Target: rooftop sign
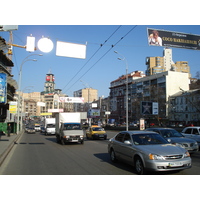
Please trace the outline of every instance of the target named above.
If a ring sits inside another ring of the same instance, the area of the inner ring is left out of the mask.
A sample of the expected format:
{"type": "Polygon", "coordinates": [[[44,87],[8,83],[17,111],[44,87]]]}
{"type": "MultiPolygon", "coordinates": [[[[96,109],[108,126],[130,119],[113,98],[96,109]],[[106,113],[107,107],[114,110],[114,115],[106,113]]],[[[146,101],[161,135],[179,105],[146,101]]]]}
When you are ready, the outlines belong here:
{"type": "Polygon", "coordinates": [[[189,49],[196,50],[200,50],[200,35],[195,35],[177,32],[165,31],[166,30],[149,29],[148,27],[147,31],[148,37],[148,42],[150,46],[158,46],[171,47],[189,49]]]}

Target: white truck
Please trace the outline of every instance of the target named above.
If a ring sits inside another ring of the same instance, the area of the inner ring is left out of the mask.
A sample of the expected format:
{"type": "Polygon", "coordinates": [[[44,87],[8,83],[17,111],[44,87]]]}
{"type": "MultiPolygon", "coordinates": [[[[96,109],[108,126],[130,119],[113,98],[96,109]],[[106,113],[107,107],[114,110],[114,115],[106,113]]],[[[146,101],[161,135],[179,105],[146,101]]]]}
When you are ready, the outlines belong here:
{"type": "Polygon", "coordinates": [[[55,118],[45,118],[45,124],[44,122],[45,131],[45,135],[50,135],[55,134],[55,118]]]}
{"type": "Polygon", "coordinates": [[[64,113],[57,113],[56,116],[56,135],[57,143],[61,143],[63,145],[67,143],[68,142],[80,142],[82,145],[84,142],[84,133],[81,126],[81,113],[79,112],[68,112],[64,113]]]}

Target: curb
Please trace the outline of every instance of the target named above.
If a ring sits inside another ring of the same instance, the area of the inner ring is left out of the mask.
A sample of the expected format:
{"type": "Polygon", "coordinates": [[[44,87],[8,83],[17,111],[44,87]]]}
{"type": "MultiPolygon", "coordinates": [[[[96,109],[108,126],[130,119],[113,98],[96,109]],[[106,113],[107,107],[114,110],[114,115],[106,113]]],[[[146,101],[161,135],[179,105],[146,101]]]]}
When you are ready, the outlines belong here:
{"type": "Polygon", "coordinates": [[[21,136],[22,134],[23,133],[19,133],[19,134],[11,143],[6,149],[0,156],[0,168],[6,158],[13,147],[21,136]]]}

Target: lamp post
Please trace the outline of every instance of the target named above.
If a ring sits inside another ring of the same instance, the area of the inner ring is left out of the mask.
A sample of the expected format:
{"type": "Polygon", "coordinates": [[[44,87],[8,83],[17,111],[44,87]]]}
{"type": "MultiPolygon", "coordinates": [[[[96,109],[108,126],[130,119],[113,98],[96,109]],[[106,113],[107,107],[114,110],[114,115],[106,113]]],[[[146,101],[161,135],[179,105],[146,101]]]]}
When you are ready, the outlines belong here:
{"type": "Polygon", "coordinates": [[[128,64],[126,58],[121,54],[120,54],[116,51],[113,52],[117,54],[118,54],[124,58],[117,58],[120,60],[125,61],[126,67],[126,131],[128,131],[128,122],[129,124],[128,117],[128,64]]]}
{"type": "MultiPolygon", "coordinates": [[[[18,83],[18,92],[17,107],[17,134],[19,134],[19,126],[20,122],[19,117],[20,114],[19,111],[21,103],[20,99],[21,99],[20,95],[21,91],[21,87],[22,71],[22,67],[24,64],[25,63],[28,61],[38,61],[35,59],[29,59],[30,56],[35,56],[33,55],[42,56],[42,54],[32,54],[28,56],[22,61],[22,62],[20,66],[19,76],[18,83]]],[[[20,129],[21,131],[22,129],[22,123],[20,129]]]]}

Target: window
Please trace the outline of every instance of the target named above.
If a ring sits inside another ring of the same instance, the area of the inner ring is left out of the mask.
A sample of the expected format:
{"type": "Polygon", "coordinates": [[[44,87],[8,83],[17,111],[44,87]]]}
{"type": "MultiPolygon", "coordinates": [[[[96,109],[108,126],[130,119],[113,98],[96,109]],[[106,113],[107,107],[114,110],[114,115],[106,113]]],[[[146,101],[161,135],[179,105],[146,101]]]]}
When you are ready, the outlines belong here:
{"type": "Polygon", "coordinates": [[[197,128],[193,128],[193,132],[191,133],[198,135],[199,135],[198,129],[197,128]]]}
{"type": "Polygon", "coordinates": [[[123,141],[124,133],[119,133],[116,137],[115,139],[120,142],[122,142],[123,141]]]}
{"type": "Polygon", "coordinates": [[[185,132],[187,134],[191,134],[192,129],[186,129],[185,132]]]}
{"type": "Polygon", "coordinates": [[[124,141],[128,141],[127,140],[131,142],[131,138],[129,134],[127,132],[124,137],[124,141]]]}

